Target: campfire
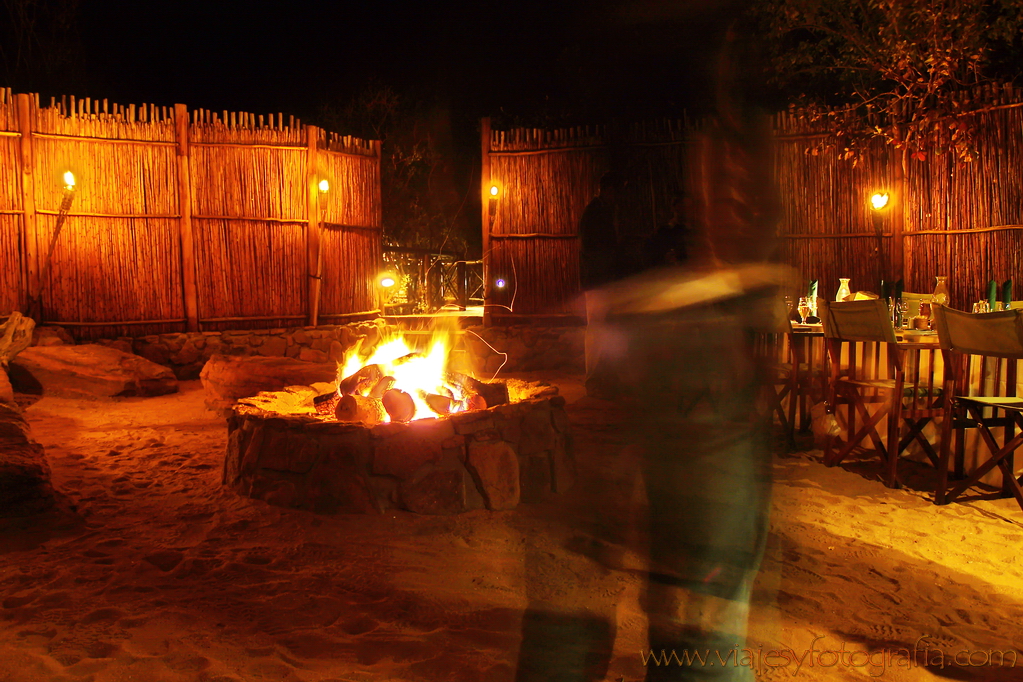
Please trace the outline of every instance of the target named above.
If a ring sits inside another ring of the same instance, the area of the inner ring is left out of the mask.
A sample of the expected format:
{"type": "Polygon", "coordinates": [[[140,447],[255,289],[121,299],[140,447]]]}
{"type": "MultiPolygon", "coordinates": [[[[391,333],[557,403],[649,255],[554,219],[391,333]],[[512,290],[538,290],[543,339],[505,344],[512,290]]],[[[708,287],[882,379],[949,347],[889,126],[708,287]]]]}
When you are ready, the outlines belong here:
{"type": "Polygon", "coordinates": [[[398,337],[379,345],[368,358],[362,358],[358,344],[339,365],[336,390],[316,396],[312,402],[320,415],[331,415],[341,422],[358,422],[368,425],[390,422],[406,423],[418,419],[449,415],[472,410],[480,410],[509,402],[508,389],[504,383],[487,383],[449,369],[451,344],[447,335],[439,335],[432,340],[426,353],[413,351],[402,337],[398,337]]]}
{"type": "Polygon", "coordinates": [[[228,445],[222,481],[244,494],[278,505],[322,512],[380,513],[390,508],[428,514],[459,513],[479,509],[501,510],[514,508],[520,501],[540,501],[571,487],[575,469],[565,401],[550,384],[513,378],[484,381],[459,371],[458,354],[452,365],[452,335],[438,334],[418,353],[399,338],[362,353],[357,345],[338,366],[336,383],[292,386],[238,400],[228,419],[228,445]]]}

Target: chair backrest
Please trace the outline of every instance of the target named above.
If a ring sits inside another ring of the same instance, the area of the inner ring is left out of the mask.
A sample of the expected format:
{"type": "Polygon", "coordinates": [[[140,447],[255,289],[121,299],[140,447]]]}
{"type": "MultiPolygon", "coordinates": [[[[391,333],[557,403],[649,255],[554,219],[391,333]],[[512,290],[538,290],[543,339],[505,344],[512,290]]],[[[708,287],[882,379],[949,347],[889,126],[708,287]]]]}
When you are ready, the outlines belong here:
{"type": "Polygon", "coordinates": [[[931,293],[902,292],[902,300],[907,304],[907,317],[911,318],[919,315],[921,302],[930,302],[933,296],[931,293]]]}
{"type": "Polygon", "coordinates": [[[981,356],[1023,359],[1023,311],[1017,309],[979,314],[967,313],[942,306],[934,306],[934,317],[940,345],[943,350],[981,356]]]}
{"type": "Polygon", "coordinates": [[[887,303],[882,300],[871,300],[836,302],[826,301],[824,321],[824,333],[826,338],[847,341],[859,341],[893,343],[897,342],[887,303]]]}

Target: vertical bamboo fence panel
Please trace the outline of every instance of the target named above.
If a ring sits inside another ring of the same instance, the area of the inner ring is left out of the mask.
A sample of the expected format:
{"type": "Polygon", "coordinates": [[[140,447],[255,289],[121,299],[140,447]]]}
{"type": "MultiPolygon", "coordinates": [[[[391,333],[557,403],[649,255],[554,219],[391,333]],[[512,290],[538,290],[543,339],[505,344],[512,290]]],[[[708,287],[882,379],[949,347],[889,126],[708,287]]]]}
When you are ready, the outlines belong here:
{"type": "Polygon", "coordinates": [[[379,141],[366,141],[330,133],[323,138],[323,152],[320,158],[320,175],[334,187],[324,198],[323,212],[322,269],[322,309],[320,317],[328,322],[348,320],[354,313],[378,310],[377,276],[382,266],[382,219],[380,166],[381,146],[379,141]]]}
{"type": "Polygon", "coordinates": [[[338,137],[279,114],[264,116],[234,112],[189,111],[186,107],[128,106],[71,97],[41,108],[37,96],[0,91],[0,290],[0,312],[27,308],[36,295],[40,298],[42,323],[66,326],[82,339],[182,331],[287,326],[318,322],[321,300],[330,322],[377,313],[372,282],[380,266],[379,143],[338,137]],[[320,230],[331,222],[360,232],[337,248],[331,236],[323,242],[333,265],[325,287],[319,287],[320,230]],[[62,176],[68,169],[76,175],[74,199],[48,265],[44,263],[65,192],[62,176]],[[321,196],[315,186],[321,176],[330,178],[331,189],[321,196]]]}
{"type": "Polygon", "coordinates": [[[484,175],[484,257],[488,278],[487,306],[495,317],[584,316],[580,298],[578,224],[587,205],[598,193],[601,176],[614,168],[628,184],[622,189],[618,219],[620,238],[630,249],[638,250],[645,238],[670,216],[670,197],[684,189],[688,122],[662,121],[622,129],[599,126],[554,130],[520,129],[495,131],[484,121],[484,175]],[[489,199],[488,187],[499,187],[497,200],[489,199]],[[504,289],[493,286],[498,279],[506,281],[504,289]]]}
{"type": "Polygon", "coordinates": [[[987,281],[1013,279],[1016,298],[1023,298],[1023,188],[1023,98],[1019,89],[985,86],[960,96],[961,109],[977,126],[977,158],[971,163],[957,163],[952,154],[928,152],[923,159],[905,159],[903,195],[898,193],[902,152],[877,144],[857,167],[850,161],[839,161],[833,152],[808,153],[821,136],[795,112],[777,115],[776,175],[786,206],[781,231],[783,257],[810,278],[821,278],[822,296],[834,296],[841,276],[852,278],[852,289],[878,290],[880,276],[904,279],[906,291],[931,292],[937,275],[948,275],[952,307],[969,310],[972,302],[985,298],[987,281]],[[878,216],[868,208],[868,196],[876,190],[894,191],[891,209],[878,216]],[[878,224],[885,235],[880,255],[876,250],[878,240],[870,236],[878,224]],[[900,254],[895,241],[902,241],[900,254]]]}
{"type": "Polygon", "coordinates": [[[19,139],[16,105],[10,89],[0,88],[0,310],[7,311],[26,308],[27,303],[22,242],[24,238],[23,217],[24,212],[22,186],[19,139]]]}
{"type": "MultiPolygon", "coordinates": [[[[983,87],[962,95],[960,109],[977,124],[977,158],[971,163],[957,162],[951,154],[928,153],[924,159],[903,159],[902,152],[878,141],[856,162],[840,159],[837,150],[817,147],[827,137],[796,110],[775,115],[774,175],[783,206],[778,231],[778,259],[797,267],[806,280],[819,279],[821,296],[834,297],[840,277],[850,277],[853,290],[879,291],[880,280],[904,279],[905,291],[932,292],[936,276],[948,275],[952,306],[969,310],[971,302],[985,298],[987,281],[1013,279],[1016,299],[1023,299],[1023,102],[1020,89],[983,87]],[[890,208],[878,213],[869,209],[869,196],[877,190],[891,194],[890,208]]],[[[628,129],[580,128],[553,131],[526,129],[490,132],[484,138],[484,242],[491,282],[501,277],[511,284],[503,290],[491,288],[487,300],[492,308],[531,316],[577,311],[579,256],[577,226],[585,205],[596,193],[601,174],[614,167],[629,181],[621,201],[620,218],[626,244],[648,234],[669,216],[670,195],[691,185],[686,171],[694,128],[687,121],[637,125],[628,129]],[[492,182],[502,188],[493,216],[488,218],[486,190],[492,182]]]]}

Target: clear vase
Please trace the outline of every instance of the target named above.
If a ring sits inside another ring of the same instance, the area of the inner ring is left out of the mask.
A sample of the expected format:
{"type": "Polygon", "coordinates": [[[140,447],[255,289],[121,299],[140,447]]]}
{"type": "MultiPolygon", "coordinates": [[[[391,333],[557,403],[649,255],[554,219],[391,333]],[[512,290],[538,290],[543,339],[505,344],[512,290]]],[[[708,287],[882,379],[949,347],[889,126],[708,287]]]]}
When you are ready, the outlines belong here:
{"type": "Polygon", "coordinates": [[[850,278],[840,278],[840,285],[836,297],[836,301],[840,302],[846,300],[844,299],[852,293],[849,286],[850,278]]]}
{"type": "Polygon", "coordinates": [[[932,295],[932,303],[947,306],[949,303],[950,297],[947,285],[948,276],[936,276],[936,285],[932,295]]]}

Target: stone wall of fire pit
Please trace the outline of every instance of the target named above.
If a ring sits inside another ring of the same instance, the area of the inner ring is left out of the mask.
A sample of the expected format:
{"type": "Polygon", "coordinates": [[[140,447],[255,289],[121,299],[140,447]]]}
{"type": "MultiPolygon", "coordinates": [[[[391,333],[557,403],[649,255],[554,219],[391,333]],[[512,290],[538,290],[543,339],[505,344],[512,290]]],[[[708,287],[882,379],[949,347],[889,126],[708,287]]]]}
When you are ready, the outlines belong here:
{"type": "MultiPolygon", "coordinates": [[[[564,398],[556,395],[532,398],[487,409],[403,423],[386,423],[368,427],[361,424],[331,421],[309,414],[282,414],[241,402],[228,419],[229,441],[222,481],[246,495],[278,505],[321,512],[381,513],[390,508],[426,514],[454,514],[476,509],[507,510],[522,502],[540,501],[568,489],[574,483],[575,467],[564,398]]],[[[307,402],[315,392],[307,387],[290,387],[284,391],[259,396],[272,402],[307,402]]]]}
{"type": "Polygon", "coordinates": [[[208,359],[215,354],[251,356],[286,357],[316,363],[341,360],[358,338],[365,337],[363,348],[373,348],[380,339],[399,330],[381,319],[349,324],[256,330],[164,334],[96,342],[140,355],[155,363],[171,367],[179,379],[196,379],[208,359]]]}
{"type": "MultiPolygon", "coordinates": [[[[377,339],[402,330],[379,319],[344,325],[191,333],[173,333],[133,338],[127,337],[95,341],[101,345],[107,345],[140,355],[155,363],[170,367],[179,380],[197,379],[205,362],[214,354],[252,356],[287,357],[309,362],[339,361],[359,336],[365,336],[364,348],[374,347],[377,339]]],[[[463,333],[464,347],[470,354],[473,368],[480,376],[493,376],[504,362],[502,372],[546,370],[583,370],[585,327],[541,327],[530,325],[493,327],[470,327],[463,333]]],[[[50,334],[45,343],[73,343],[69,336],[64,342],[50,334]]]]}

